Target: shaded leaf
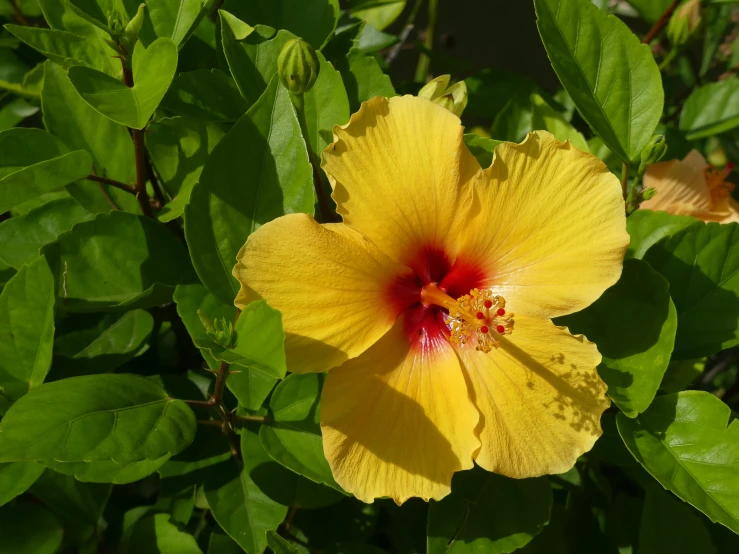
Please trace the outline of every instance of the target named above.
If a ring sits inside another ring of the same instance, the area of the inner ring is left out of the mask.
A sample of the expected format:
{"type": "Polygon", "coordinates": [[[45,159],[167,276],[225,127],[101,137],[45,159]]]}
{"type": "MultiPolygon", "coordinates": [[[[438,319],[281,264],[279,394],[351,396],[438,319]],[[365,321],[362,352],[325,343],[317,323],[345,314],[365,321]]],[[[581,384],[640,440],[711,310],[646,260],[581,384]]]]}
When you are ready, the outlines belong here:
{"type": "Polygon", "coordinates": [[[61,547],[64,532],[61,526],[50,510],[42,505],[31,503],[20,503],[15,505],[0,508],[0,541],[4,554],[54,554],[61,547]]]}
{"type": "Polygon", "coordinates": [[[126,552],[132,554],[202,554],[201,550],[193,536],[179,529],[177,525],[170,521],[171,517],[167,512],[144,516],[136,522],[128,538],[126,552]]]}
{"type": "Polygon", "coordinates": [[[6,504],[14,498],[25,492],[41,475],[44,470],[44,466],[34,462],[13,462],[0,464],[0,506],[6,504]]]}
{"type": "Polygon", "coordinates": [[[480,136],[472,133],[468,133],[464,135],[464,140],[465,144],[478,161],[483,169],[488,168],[492,163],[495,147],[503,142],[502,141],[480,136]]]}
{"type": "Polygon", "coordinates": [[[102,483],[125,484],[138,481],[154,473],[171,458],[171,454],[167,454],[159,458],[151,460],[147,459],[128,463],[120,464],[110,460],[87,462],[68,462],[48,461],[44,462],[48,467],[59,473],[72,476],[77,480],[83,482],[102,483]]]}
{"type": "Polygon", "coordinates": [[[182,73],[176,76],[161,103],[161,107],[175,114],[205,121],[218,122],[233,122],[238,120],[247,110],[249,106],[241,97],[234,81],[230,76],[218,69],[201,69],[182,73]]]}

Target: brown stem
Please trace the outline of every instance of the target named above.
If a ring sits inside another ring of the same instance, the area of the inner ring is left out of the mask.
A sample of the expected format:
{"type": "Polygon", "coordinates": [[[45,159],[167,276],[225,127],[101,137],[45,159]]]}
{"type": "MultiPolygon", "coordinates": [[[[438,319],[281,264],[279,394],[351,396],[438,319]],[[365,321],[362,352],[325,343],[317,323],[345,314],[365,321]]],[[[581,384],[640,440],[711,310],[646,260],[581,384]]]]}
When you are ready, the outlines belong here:
{"type": "Polygon", "coordinates": [[[671,16],[679,4],[681,0],[674,0],[671,4],[652,27],[642,40],[642,43],[648,44],[660,33],[664,26],[668,23],[671,16]]]}
{"type": "Polygon", "coordinates": [[[23,15],[22,11],[15,0],[9,0],[12,9],[14,14],[14,17],[19,24],[24,26],[28,26],[30,25],[23,15]]]}
{"type": "Polygon", "coordinates": [[[99,183],[106,184],[120,189],[132,194],[136,194],[136,189],[134,186],[111,179],[104,177],[98,176],[93,174],[89,174],[85,179],[99,183]]]}
{"type": "Polygon", "coordinates": [[[251,423],[255,422],[260,423],[265,423],[271,421],[271,418],[264,416],[244,416],[232,415],[230,420],[234,423],[251,423]]]}
{"type": "Polygon", "coordinates": [[[630,162],[624,162],[622,165],[622,193],[625,201],[627,197],[628,179],[629,178],[630,162]]]}

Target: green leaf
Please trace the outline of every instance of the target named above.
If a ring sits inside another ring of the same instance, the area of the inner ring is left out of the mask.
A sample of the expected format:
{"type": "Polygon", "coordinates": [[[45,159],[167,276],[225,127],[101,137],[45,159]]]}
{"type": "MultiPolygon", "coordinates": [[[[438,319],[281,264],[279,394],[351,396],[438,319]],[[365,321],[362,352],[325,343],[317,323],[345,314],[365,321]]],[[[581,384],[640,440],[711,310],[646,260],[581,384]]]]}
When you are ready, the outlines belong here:
{"type": "Polygon", "coordinates": [[[701,391],[686,391],[657,398],[646,412],[635,419],[629,419],[621,414],[617,415],[618,430],[631,453],[660,484],[707,515],[711,520],[723,524],[739,534],[739,423],[733,422],[727,426],[731,416],[731,409],[711,393],[701,391]]]}
{"type": "Polygon", "coordinates": [[[648,45],[642,44],[624,23],[600,10],[589,0],[535,0],[538,29],[554,70],[585,120],[610,148],[624,160],[636,160],[651,137],[662,114],[664,99],[660,74],[648,45]]]}
{"type": "Polygon", "coordinates": [[[169,38],[159,38],[145,50],[140,41],[136,43],[133,56],[133,87],[129,87],[119,80],[106,74],[91,68],[76,66],[69,69],[68,77],[79,94],[92,108],[113,121],[134,129],[143,129],[160,103],[171,83],[177,67],[177,47],[169,38]]]}
{"type": "Polygon", "coordinates": [[[731,6],[723,5],[708,5],[702,11],[702,17],[704,18],[705,26],[704,42],[699,75],[703,78],[708,72],[714,63],[715,57],[729,27],[731,20],[731,6]]]}
{"type": "Polygon", "coordinates": [[[464,134],[464,140],[465,144],[473,155],[476,157],[482,168],[488,168],[492,163],[495,147],[505,141],[496,140],[471,133],[464,134]]]}
{"type": "Polygon", "coordinates": [[[161,487],[163,492],[173,496],[195,485],[202,485],[211,470],[219,471],[219,466],[225,462],[230,463],[232,456],[228,442],[220,429],[213,427],[200,427],[191,446],[179,454],[169,459],[158,471],[161,478],[161,487]]]}
{"type": "Polygon", "coordinates": [[[554,109],[538,94],[534,94],[531,98],[532,110],[532,128],[537,130],[542,129],[549,131],[558,140],[564,142],[568,140],[576,147],[585,152],[590,152],[585,137],[565,119],[564,115],[554,109]]]}
{"type": "Polygon", "coordinates": [[[218,124],[199,121],[194,119],[179,117],[160,119],[149,126],[145,138],[147,148],[153,163],[167,191],[174,199],[165,205],[158,217],[160,221],[166,222],[181,216],[189,200],[192,189],[198,181],[203,168],[212,150],[226,132],[218,124]]]}
{"type": "Polygon", "coordinates": [[[277,379],[283,378],[286,373],[286,365],[284,347],[284,333],[282,327],[282,317],[280,312],[270,307],[263,299],[249,304],[243,309],[235,326],[236,338],[230,349],[216,348],[211,349],[211,354],[217,359],[226,361],[234,365],[255,369],[277,379]]]}
{"type": "Polygon", "coordinates": [[[630,243],[625,256],[627,258],[633,258],[642,259],[650,248],[654,245],[697,221],[694,217],[668,214],[667,212],[643,209],[635,212],[627,218],[627,230],[630,236],[630,243]]]}
{"type": "Polygon", "coordinates": [[[217,472],[212,472],[205,484],[205,494],[214,518],[225,532],[233,539],[249,554],[261,554],[267,546],[266,533],[269,530],[275,531],[287,514],[287,507],[277,503],[264,494],[250,476],[250,470],[257,464],[266,461],[267,456],[246,448],[246,442],[251,433],[244,432],[241,436],[242,449],[244,460],[244,467],[240,469],[232,461],[219,465],[217,472]]]}
{"type": "Polygon", "coordinates": [[[295,111],[286,89],[274,78],[264,94],[215,147],[191,196],[191,200],[185,211],[185,233],[195,269],[208,290],[225,303],[232,303],[239,289],[238,283],[231,273],[236,261],[236,255],[250,234],[261,225],[284,214],[300,212],[314,214],[314,196],[311,167],[295,111]]]}
{"type": "Polygon", "coordinates": [[[170,459],[171,454],[167,454],[157,459],[152,460],[148,459],[122,464],[110,460],[90,462],[70,462],[44,461],[47,466],[57,472],[67,475],[73,476],[76,480],[84,482],[101,483],[126,484],[138,481],[154,473],[170,459]]]}
{"type": "Polygon", "coordinates": [[[34,503],[20,503],[13,505],[0,508],[0,542],[4,554],[54,554],[61,546],[64,533],[63,529],[51,511],[42,505],[34,503]]]}
{"type": "Polygon", "coordinates": [[[513,479],[487,472],[478,467],[455,474],[452,481],[452,493],[441,501],[430,503],[428,522],[428,554],[499,554],[508,553],[524,546],[536,535],[540,533],[549,520],[552,501],[551,488],[546,478],[522,479],[513,479]]]}
{"type": "MultiPolygon", "coordinates": [[[[135,178],[135,161],[132,140],[126,128],[105,117],[89,106],[78,94],[62,69],[56,65],[48,62],[44,64],[45,70],[41,99],[44,124],[48,130],[70,148],[87,151],[91,154],[95,172],[100,175],[125,183],[132,183],[135,178]]],[[[139,213],[140,209],[136,200],[131,194],[111,186],[90,183],[94,188],[95,196],[101,196],[99,187],[103,187],[119,207],[130,212],[139,213]]]]}
{"type": "Polygon", "coordinates": [[[208,554],[241,554],[245,551],[236,542],[217,528],[212,531],[209,539],[208,554]]]}
{"type": "Polygon", "coordinates": [[[50,192],[87,175],[92,167],[92,160],[87,152],[79,151],[68,152],[62,143],[46,131],[29,128],[14,128],[0,132],[0,214],[7,212],[12,208],[44,193],[50,192]]]}
{"type": "Polygon", "coordinates": [[[335,29],[339,14],[339,5],[338,0],[254,0],[250,2],[243,2],[239,0],[227,0],[222,8],[251,25],[261,24],[268,25],[277,29],[285,29],[309,42],[315,49],[319,49],[328,39],[335,29]]]}
{"type": "Polygon", "coordinates": [[[74,322],[67,328],[58,329],[54,347],[55,358],[54,365],[56,378],[110,372],[134,357],[148,340],[154,328],[154,319],[150,313],[144,310],[134,310],[120,314],[84,314],[73,316],[74,322]]]}
{"type": "Polygon", "coordinates": [[[267,541],[268,545],[274,554],[301,554],[300,551],[289,542],[273,531],[267,531],[267,541]]]}
{"type": "Polygon", "coordinates": [[[680,231],[668,239],[650,248],[644,259],[670,282],[670,292],[678,314],[678,328],[673,355],[674,359],[691,359],[709,355],[739,343],[739,251],[733,247],[739,237],[739,224],[725,224],[697,222],[680,231]]]}
{"type": "Polygon", "coordinates": [[[712,542],[708,530],[699,517],[693,510],[657,485],[653,484],[646,490],[646,498],[642,512],[639,539],[639,554],[691,554],[695,553],[708,554],[716,554],[716,550],[712,542]]]}
{"type": "Polygon", "coordinates": [[[40,257],[33,262],[22,267],[8,282],[0,294],[0,389],[5,397],[12,402],[17,400],[33,388],[42,384],[50,368],[52,359],[52,345],[54,337],[54,308],[55,302],[53,277],[44,258],[40,257]]]}
{"type": "Polygon", "coordinates": [[[228,75],[218,69],[205,70],[201,69],[182,73],[176,76],[161,103],[162,108],[175,114],[211,122],[233,122],[238,120],[247,110],[249,106],[241,96],[234,80],[228,75]]]}
{"type": "Polygon", "coordinates": [[[38,257],[41,248],[47,244],[55,241],[60,234],[70,230],[75,224],[92,219],[94,215],[87,211],[73,198],[68,197],[54,200],[36,208],[23,215],[13,217],[0,223],[0,261],[16,269],[38,257]]]}
{"type": "Polygon", "coordinates": [[[167,513],[159,513],[143,517],[136,522],[128,539],[126,552],[132,554],[203,554],[201,550],[193,536],[179,529],[177,525],[171,522],[171,515],[167,513]]]}
{"type": "Polygon", "coordinates": [[[307,139],[314,152],[318,156],[328,144],[333,143],[333,126],[342,125],[349,121],[350,112],[349,102],[341,75],[319,52],[320,72],[313,87],[304,96],[305,113],[308,135],[307,139]]]}
{"type": "Polygon", "coordinates": [[[322,376],[318,374],[291,374],[277,386],[273,393],[269,404],[272,420],[269,424],[261,426],[259,435],[262,446],[273,459],[289,469],[317,483],[321,483],[341,491],[341,487],[336,483],[324,454],[320,430],[319,402],[322,383],[322,376]]]}
{"type": "Polygon", "coordinates": [[[117,308],[135,309],[160,305],[169,301],[176,285],[193,281],[194,277],[187,255],[180,241],[161,224],[152,219],[121,212],[97,215],[96,219],[78,224],[71,231],[60,236],[57,242],[49,245],[43,249],[58,282],[57,289],[61,304],[69,311],[81,312],[117,308]]]}
{"type": "Polygon", "coordinates": [[[47,469],[34,484],[29,492],[50,508],[64,527],[80,536],[91,535],[95,530],[109,500],[113,485],[105,484],[82,483],[69,476],[47,469]]]}
{"type": "Polygon", "coordinates": [[[700,87],[694,90],[685,102],[680,117],[680,130],[684,132],[688,140],[693,140],[714,135],[728,131],[739,126],[739,78],[733,77],[700,87]]]}
{"type": "Polygon", "coordinates": [[[183,401],[170,398],[160,386],[140,376],[121,374],[110,374],[77,377],[49,383],[34,389],[13,405],[0,423],[0,461],[29,461],[89,462],[111,460],[121,464],[144,460],[155,460],[167,454],[177,454],[192,442],[195,431],[195,416],[183,401]]]}
{"type": "Polygon", "coordinates": [[[514,72],[494,69],[487,69],[483,71],[465,79],[468,90],[469,102],[464,115],[484,118],[489,122],[493,120],[512,98],[528,98],[534,93],[542,94],[543,92],[531,78],[514,72]]]}
{"type": "Polygon", "coordinates": [[[168,38],[181,47],[195,30],[201,18],[205,16],[213,1],[207,0],[146,0],[146,8],[147,20],[151,23],[155,36],[168,38]]]}
{"type": "Polygon", "coordinates": [[[65,70],[75,66],[86,67],[100,71],[114,78],[119,78],[123,72],[120,63],[112,58],[115,52],[111,49],[104,50],[99,43],[87,36],[83,36],[62,30],[48,29],[27,26],[5,25],[6,29],[21,40],[57,64],[61,65],[65,70]]]}
{"type": "Polygon", "coordinates": [[[595,303],[578,313],[559,318],[556,324],[568,326],[572,334],[583,334],[597,345],[603,359],[597,371],[608,387],[607,394],[627,417],[634,417],[648,408],[656,394],[668,364],[674,346],[677,327],[677,316],[674,304],[670,298],[669,286],[666,280],[642,260],[626,260],[620,280],[605,292],[595,303]]]}
{"type": "Polygon", "coordinates": [[[44,466],[33,462],[15,462],[13,463],[4,463],[0,464],[0,506],[7,504],[9,501],[23,493],[40,477],[44,470],[44,466]]]}
{"type": "Polygon", "coordinates": [[[367,27],[381,30],[387,27],[401,15],[406,5],[406,0],[398,0],[394,1],[389,1],[377,2],[377,7],[368,7],[365,9],[355,9],[351,11],[352,15],[368,23],[367,27]]]}
{"type": "Polygon", "coordinates": [[[356,112],[362,103],[376,96],[393,97],[396,93],[389,76],[383,72],[376,58],[365,54],[358,48],[352,48],[344,60],[337,61],[335,67],[341,74],[349,100],[352,113],[356,112]]]}
{"type": "Polygon", "coordinates": [[[501,110],[495,117],[491,130],[491,134],[498,139],[502,141],[519,142],[523,141],[527,134],[533,130],[533,112],[531,103],[529,98],[513,97],[501,110]]]}
{"type": "Polygon", "coordinates": [[[628,3],[635,8],[640,15],[649,23],[651,24],[655,23],[670,6],[673,0],[629,0],[628,3]]]}

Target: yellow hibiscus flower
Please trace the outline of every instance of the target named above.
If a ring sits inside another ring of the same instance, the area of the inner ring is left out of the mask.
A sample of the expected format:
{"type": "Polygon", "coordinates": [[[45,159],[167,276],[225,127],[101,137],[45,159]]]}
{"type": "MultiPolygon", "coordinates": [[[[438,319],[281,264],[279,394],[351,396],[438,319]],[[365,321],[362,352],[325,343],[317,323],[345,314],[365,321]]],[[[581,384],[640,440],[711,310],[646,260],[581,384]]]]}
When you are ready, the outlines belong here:
{"type": "Polygon", "coordinates": [[[725,180],[733,168],[733,164],[727,164],[725,168],[719,169],[710,166],[700,152],[693,150],[682,160],[672,160],[650,165],[644,175],[644,188],[653,187],[658,192],[655,196],[641,204],[641,209],[660,210],[676,215],[690,215],[705,221],[715,221],[723,223],[739,222],[739,204],[729,195],[735,186],[725,180]]]}
{"type": "Polygon", "coordinates": [[[385,495],[400,503],[411,497],[439,499],[449,493],[452,474],[477,464],[487,470],[518,478],[566,472],[600,435],[600,414],[610,405],[596,368],[601,359],[595,345],[550,321],[588,306],[619,278],[628,241],[620,183],[597,158],[541,132],[531,133],[523,143],[498,145],[492,167],[483,170],[464,144],[460,119],[427,99],[407,96],[366,101],[346,126],[334,128],[334,141],[322,154],[342,223],[321,225],[305,214],[286,215],[266,224],[252,234],[239,254],[234,273],[243,286],[236,302],[239,308],[260,297],[282,312],[288,368],[297,373],[328,371],[320,403],[324,451],[337,483],[366,503],[385,495]]]}

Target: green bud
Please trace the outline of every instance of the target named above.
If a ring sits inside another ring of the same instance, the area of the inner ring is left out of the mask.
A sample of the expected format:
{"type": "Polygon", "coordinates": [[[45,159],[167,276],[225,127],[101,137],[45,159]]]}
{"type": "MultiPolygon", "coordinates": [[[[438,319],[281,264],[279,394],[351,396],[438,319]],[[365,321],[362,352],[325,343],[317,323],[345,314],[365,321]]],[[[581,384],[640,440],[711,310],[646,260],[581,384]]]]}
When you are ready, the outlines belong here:
{"type": "Polygon", "coordinates": [[[668,23],[666,32],[669,40],[673,46],[679,48],[687,44],[695,34],[702,21],[700,6],[700,0],[687,0],[678,7],[673,14],[668,23]]]}
{"type": "Polygon", "coordinates": [[[651,187],[646,189],[641,193],[642,201],[646,201],[652,198],[657,194],[657,190],[653,187],[651,187]]]}
{"type": "Polygon", "coordinates": [[[107,12],[107,20],[108,26],[113,32],[113,36],[117,36],[123,32],[125,28],[125,22],[123,17],[118,10],[114,10],[107,12]]]}
{"type": "Polygon", "coordinates": [[[656,163],[663,158],[667,151],[668,146],[665,137],[662,135],[654,135],[643,149],[641,153],[641,162],[639,168],[639,175],[643,174],[646,170],[647,166],[656,163]]]}
{"type": "Polygon", "coordinates": [[[462,81],[458,82],[453,85],[449,86],[450,79],[450,75],[442,75],[432,80],[428,83],[419,91],[418,96],[429,100],[442,106],[458,116],[461,116],[468,102],[468,98],[466,84],[462,81]]]}
{"type": "Polygon", "coordinates": [[[233,324],[225,318],[223,317],[216,318],[214,321],[210,321],[201,311],[197,311],[198,315],[209,338],[210,338],[217,344],[225,348],[230,348],[233,341],[233,324]]]}
{"type": "Polygon", "coordinates": [[[130,51],[137,41],[139,33],[143,25],[144,19],[145,4],[141,3],[139,6],[137,12],[133,18],[129,21],[124,30],[121,40],[122,45],[125,47],[127,51],[130,51]]]}
{"type": "Polygon", "coordinates": [[[284,87],[288,89],[292,94],[302,94],[309,91],[315,83],[320,67],[317,55],[313,47],[302,39],[298,38],[288,41],[282,48],[277,61],[279,78],[284,87]]]}

